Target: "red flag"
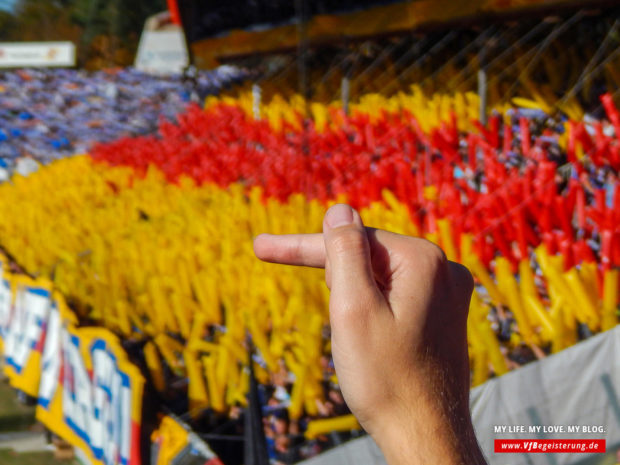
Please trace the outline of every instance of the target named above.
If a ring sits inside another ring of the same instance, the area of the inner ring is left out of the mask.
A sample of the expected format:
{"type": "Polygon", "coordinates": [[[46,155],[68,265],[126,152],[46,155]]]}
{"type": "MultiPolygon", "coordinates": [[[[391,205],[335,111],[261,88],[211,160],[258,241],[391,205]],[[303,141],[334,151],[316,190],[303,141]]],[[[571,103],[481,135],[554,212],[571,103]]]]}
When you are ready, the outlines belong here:
{"type": "Polygon", "coordinates": [[[167,0],[168,7],[169,13],[170,11],[171,21],[175,24],[180,26],[182,25],[180,13],[177,2],[177,0],[167,0]]]}

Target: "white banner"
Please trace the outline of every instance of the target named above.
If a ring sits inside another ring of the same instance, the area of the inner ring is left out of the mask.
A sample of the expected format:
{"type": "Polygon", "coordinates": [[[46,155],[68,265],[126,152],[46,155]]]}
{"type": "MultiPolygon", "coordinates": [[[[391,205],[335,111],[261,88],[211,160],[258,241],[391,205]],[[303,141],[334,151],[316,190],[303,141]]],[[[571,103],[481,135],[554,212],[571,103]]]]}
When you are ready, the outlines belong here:
{"type": "Polygon", "coordinates": [[[142,71],[156,73],[180,73],[188,64],[188,55],[183,32],[179,29],[163,31],[144,31],[141,37],[135,63],[135,67],[142,71]]]}
{"type": "Polygon", "coordinates": [[[71,42],[11,42],[9,43],[0,43],[0,68],[39,67],[70,67],[75,66],[76,56],[75,45],[71,42]]]}

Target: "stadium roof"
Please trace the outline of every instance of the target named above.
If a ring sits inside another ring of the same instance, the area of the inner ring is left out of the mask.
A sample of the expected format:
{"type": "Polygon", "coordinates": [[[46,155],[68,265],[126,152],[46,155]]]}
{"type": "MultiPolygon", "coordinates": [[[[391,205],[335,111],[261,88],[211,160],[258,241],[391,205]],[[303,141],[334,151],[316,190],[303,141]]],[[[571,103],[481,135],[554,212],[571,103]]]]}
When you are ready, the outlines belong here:
{"type": "Polygon", "coordinates": [[[259,53],[267,53],[294,49],[299,39],[298,30],[299,6],[304,5],[307,22],[307,37],[312,44],[331,43],[339,41],[356,40],[381,35],[388,35],[485,20],[491,18],[530,14],[548,14],[571,8],[613,5],[614,1],[560,0],[470,0],[466,2],[456,2],[451,0],[227,0],[177,0],[186,33],[198,66],[210,67],[229,58],[259,53]]]}
{"type": "MultiPolygon", "coordinates": [[[[235,29],[241,29],[262,30],[285,24],[290,24],[296,21],[297,16],[295,0],[256,0],[252,1],[244,0],[207,0],[195,1],[179,0],[180,8],[191,8],[194,20],[190,25],[190,36],[194,40],[210,37],[214,37],[235,29]]],[[[403,2],[400,0],[306,0],[307,17],[348,13],[353,11],[366,10],[373,7],[403,2]]]]}

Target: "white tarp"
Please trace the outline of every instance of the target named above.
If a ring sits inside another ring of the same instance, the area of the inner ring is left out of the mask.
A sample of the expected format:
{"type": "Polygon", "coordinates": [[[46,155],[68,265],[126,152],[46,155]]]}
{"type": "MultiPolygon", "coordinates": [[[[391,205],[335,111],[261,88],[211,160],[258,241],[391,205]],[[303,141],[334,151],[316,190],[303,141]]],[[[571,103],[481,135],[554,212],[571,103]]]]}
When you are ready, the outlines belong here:
{"type": "MultiPolygon", "coordinates": [[[[471,409],[478,440],[490,465],[591,465],[607,463],[614,464],[615,453],[620,447],[620,326],[591,338],[559,353],[492,380],[472,390],[471,395],[471,409]],[[516,454],[494,453],[494,439],[606,439],[607,455],[576,453],[572,454],[544,453],[516,454]],[[550,427],[567,429],[569,425],[591,428],[604,428],[604,432],[554,433],[495,433],[495,426],[522,426],[527,432],[530,426],[550,427]]],[[[368,465],[386,465],[383,457],[371,438],[364,437],[302,463],[309,465],[336,465],[345,464],[368,465]]]]}
{"type": "Polygon", "coordinates": [[[168,73],[180,73],[188,64],[188,55],[185,41],[182,30],[179,27],[171,30],[157,31],[152,31],[146,30],[142,33],[135,62],[135,67],[140,70],[151,73],[167,74],[168,73]]]}
{"type": "Polygon", "coordinates": [[[75,67],[76,59],[75,45],[71,42],[6,42],[0,44],[0,68],[39,67],[75,67]]]}

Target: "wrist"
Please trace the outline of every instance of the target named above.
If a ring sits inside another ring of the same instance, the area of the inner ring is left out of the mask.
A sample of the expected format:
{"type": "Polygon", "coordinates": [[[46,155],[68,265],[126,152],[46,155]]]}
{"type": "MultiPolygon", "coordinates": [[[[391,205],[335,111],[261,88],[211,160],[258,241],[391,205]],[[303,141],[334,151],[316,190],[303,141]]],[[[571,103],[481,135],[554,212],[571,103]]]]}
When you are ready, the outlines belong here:
{"type": "Polygon", "coordinates": [[[367,429],[382,451],[389,465],[408,465],[434,463],[473,465],[480,465],[486,463],[477,443],[469,411],[469,394],[467,389],[459,389],[451,382],[438,382],[442,377],[435,374],[433,383],[427,376],[424,382],[411,383],[407,391],[399,390],[409,394],[406,399],[400,398],[382,409],[372,423],[368,425],[367,429]]]}
{"type": "Polygon", "coordinates": [[[436,413],[420,413],[405,420],[395,421],[385,427],[372,431],[371,435],[385,456],[386,462],[390,465],[411,465],[437,463],[467,465],[482,465],[486,463],[477,443],[471,422],[465,418],[449,421],[436,413]]]}

